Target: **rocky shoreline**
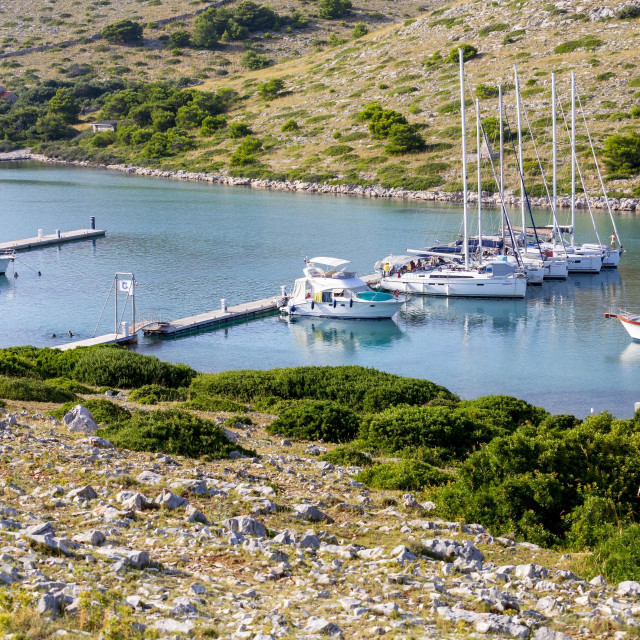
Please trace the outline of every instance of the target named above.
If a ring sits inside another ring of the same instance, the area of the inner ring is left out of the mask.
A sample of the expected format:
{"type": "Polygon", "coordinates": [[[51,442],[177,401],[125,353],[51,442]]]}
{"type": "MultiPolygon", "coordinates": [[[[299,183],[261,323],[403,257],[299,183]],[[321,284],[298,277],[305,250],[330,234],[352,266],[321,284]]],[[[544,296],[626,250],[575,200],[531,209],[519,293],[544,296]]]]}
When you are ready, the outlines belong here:
{"type": "MultiPolygon", "coordinates": [[[[345,184],[337,185],[297,181],[282,181],[254,178],[234,177],[222,174],[214,174],[181,170],[175,171],[138,167],[127,164],[105,164],[86,161],[68,161],[30,152],[30,150],[20,150],[0,154],[0,161],[34,160],[45,163],[66,164],[83,167],[112,170],[141,176],[217,184],[229,186],[240,186],[278,191],[301,192],[374,198],[380,198],[462,204],[462,192],[428,191],[413,191],[396,188],[384,188],[380,186],[365,186],[345,184]]],[[[640,198],[609,198],[609,205],[612,211],[620,213],[634,213],[640,209],[640,198]]],[[[529,202],[532,208],[540,209],[549,208],[548,198],[540,197],[529,197],[529,202]]],[[[499,195],[483,192],[482,201],[486,206],[500,206],[499,195]]],[[[607,203],[604,197],[591,197],[590,201],[592,209],[607,209],[607,203]]],[[[505,203],[511,207],[520,207],[520,198],[513,193],[505,192],[505,203]]],[[[558,199],[558,207],[565,209],[570,208],[570,197],[561,195],[558,199]]],[[[589,209],[585,196],[577,196],[575,206],[579,209],[589,209]]],[[[469,202],[477,202],[477,192],[469,192],[469,202]]]]}

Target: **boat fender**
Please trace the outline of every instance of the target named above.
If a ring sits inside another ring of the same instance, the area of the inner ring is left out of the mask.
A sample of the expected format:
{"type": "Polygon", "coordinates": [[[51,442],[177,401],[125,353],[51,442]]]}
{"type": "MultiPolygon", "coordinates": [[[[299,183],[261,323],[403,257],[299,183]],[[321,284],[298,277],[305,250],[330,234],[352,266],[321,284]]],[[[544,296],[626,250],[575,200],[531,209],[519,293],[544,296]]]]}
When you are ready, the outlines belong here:
{"type": "Polygon", "coordinates": [[[398,298],[400,293],[401,292],[397,289],[393,291],[393,296],[396,298],[398,298]]]}
{"type": "Polygon", "coordinates": [[[333,308],[336,308],[337,303],[335,299],[334,298],[333,304],[333,308]]]}
{"type": "Polygon", "coordinates": [[[350,308],[353,307],[353,299],[351,298],[349,302],[349,306],[350,308]]]}
{"type": "Polygon", "coordinates": [[[296,307],[295,306],[291,306],[290,308],[290,312],[292,313],[296,311],[296,307]]]}
{"type": "Polygon", "coordinates": [[[311,310],[313,310],[315,305],[315,303],[312,299],[311,304],[311,310]]]}

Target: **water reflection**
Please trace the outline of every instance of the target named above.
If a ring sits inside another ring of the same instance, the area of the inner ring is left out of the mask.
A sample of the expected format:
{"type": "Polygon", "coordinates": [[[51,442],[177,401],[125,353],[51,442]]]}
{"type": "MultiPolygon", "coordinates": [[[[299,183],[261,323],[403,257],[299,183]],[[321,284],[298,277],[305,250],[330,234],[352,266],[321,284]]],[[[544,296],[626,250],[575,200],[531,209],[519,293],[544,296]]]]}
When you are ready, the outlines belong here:
{"type": "Polygon", "coordinates": [[[620,362],[628,366],[635,366],[640,365],[640,342],[632,341],[622,350],[619,356],[620,362]]]}
{"type": "Polygon", "coordinates": [[[289,325],[297,347],[313,349],[318,346],[324,347],[329,346],[337,348],[343,353],[353,353],[361,350],[372,349],[388,345],[402,338],[405,334],[394,320],[341,320],[326,318],[312,318],[308,317],[288,318],[283,317],[278,320],[289,325]]]}

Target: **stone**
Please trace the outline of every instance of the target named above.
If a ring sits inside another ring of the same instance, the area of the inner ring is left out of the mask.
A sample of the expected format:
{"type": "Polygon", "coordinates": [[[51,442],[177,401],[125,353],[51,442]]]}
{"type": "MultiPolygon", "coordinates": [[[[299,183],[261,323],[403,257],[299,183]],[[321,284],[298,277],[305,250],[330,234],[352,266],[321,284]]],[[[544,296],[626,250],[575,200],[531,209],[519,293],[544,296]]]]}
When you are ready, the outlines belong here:
{"type": "Polygon", "coordinates": [[[155,505],[154,501],[148,498],[144,494],[137,492],[122,492],[118,495],[118,499],[121,501],[123,510],[128,511],[141,511],[153,508],[155,505]]]}
{"type": "Polygon", "coordinates": [[[311,616],[308,620],[303,630],[308,633],[312,633],[330,636],[337,636],[341,635],[341,629],[335,624],[322,617],[311,616]]]}
{"type": "Polygon", "coordinates": [[[204,514],[192,505],[188,505],[185,511],[186,516],[188,522],[197,522],[205,524],[209,524],[209,522],[204,514]]]}
{"type": "Polygon", "coordinates": [[[600,575],[593,578],[589,581],[589,584],[599,587],[605,587],[607,586],[607,582],[605,578],[600,575]]]}
{"type": "Polygon", "coordinates": [[[163,476],[154,472],[148,470],[144,470],[137,476],[137,480],[142,483],[156,485],[154,484],[158,484],[163,480],[163,476]]]}
{"type": "Polygon", "coordinates": [[[54,530],[51,522],[44,522],[27,527],[25,531],[26,535],[40,535],[53,534],[54,530]]]}
{"type": "Polygon", "coordinates": [[[514,570],[514,576],[519,579],[534,578],[538,576],[536,565],[532,564],[524,564],[522,565],[517,565],[514,570]]]}
{"type": "Polygon", "coordinates": [[[619,583],[616,591],[618,595],[627,596],[635,596],[640,594],[640,583],[636,581],[624,581],[619,583]]]}
{"type": "Polygon", "coordinates": [[[261,522],[251,516],[239,516],[227,519],[222,522],[222,526],[231,532],[246,535],[251,535],[260,538],[264,538],[266,535],[266,528],[261,522]]]}
{"type": "Polygon", "coordinates": [[[107,449],[111,449],[115,446],[109,441],[100,437],[94,437],[96,436],[80,441],[85,442],[92,447],[107,449]]]}
{"type": "Polygon", "coordinates": [[[193,583],[195,584],[190,585],[189,589],[193,594],[198,595],[204,595],[207,591],[205,586],[201,584],[197,583],[193,583]]]}
{"type": "Polygon", "coordinates": [[[73,536],[72,541],[77,542],[84,543],[96,546],[102,545],[106,540],[106,536],[100,531],[96,529],[93,529],[77,535],[73,536]]]}
{"type": "Polygon", "coordinates": [[[153,628],[163,633],[173,633],[190,634],[195,625],[193,621],[189,620],[181,621],[167,618],[156,621],[153,625],[153,628]]]}
{"type": "Polygon", "coordinates": [[[314,534],[305,534],[300,540],[297,544],[299,548],[305,548],[318,549],[321,543],[320,539],[314,534]]]}
{"type": "Polygon", "coordinates": [[[76,499],[87,500],[91,500],[95,499],[99,496],[94,489],[89,485],[85,485],[85,486],[71,490],[66,497],[72,500],[76,499]]]}
{"type": "Polygon", "coordinates": [[[182,596],[175,598],[174,605],[175,605],[171,611],[171,615],[178,616],[185,616],[189,617],[196,616],[198,612],[196,606],[187,597],[182,596]]]}
{"type": "Polygon", "coordinates": [[[295,516],[312,522],[319,522],[324,521],[330,523],[334,520],[313,505],[295,505],[293,508],[295,516]]]}
{"type": "Polygon", "coordinates": [[[155,498],[155,503],[167,509],[172,510],[177,508],[186,506],[188,503],[188,501],[172,492],[167,489],[163,489],[161,493],[155,498]]]}
{"type": "Polygon", "coordinates": [[[27,538],[37,545],[42,545],[54,551],[70,556],[72,553],[67,547],[62,539],[54,537],[52,534],[47,534],[43,535],[26,535],[27,538]]]}
{"type": "Polygon", "coordinates": [[[547,627],[542,626],[535,630],[531,636],[530,635],[531,640],[572,640],[571,636],[558,631],[553,630],[547,627]]]}
{"type": "Polygon", "coordinates": [[[64,416],[63,420],[64,424],[68,427],[71,432],[77,432],[89,435],[94,435],[98,428],[93,416],[89,410],[78,403],[64,416]]]}

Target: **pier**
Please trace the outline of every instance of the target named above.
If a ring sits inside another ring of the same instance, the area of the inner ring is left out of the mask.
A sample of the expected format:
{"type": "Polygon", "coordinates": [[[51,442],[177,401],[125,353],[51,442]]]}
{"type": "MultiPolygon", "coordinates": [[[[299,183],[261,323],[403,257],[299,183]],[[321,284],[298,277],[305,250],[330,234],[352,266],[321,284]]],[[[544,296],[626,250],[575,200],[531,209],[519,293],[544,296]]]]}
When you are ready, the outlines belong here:
{"type": "Polygon", "coordinates": [[[137,341],[137,336],[135,333],[127,335],[121,333],[117,334],[113,333],[67,343],[56,347],[59,350],[64,351],[80,347],[85,347],[101,345],[116,344],[129,344],[137,341]]]}
{"type": "Polygon", "coordinates": [[[7,251],[25,251],[42,247],[102,237],[106,235],[106,230],[95,229],[95,217],[90,217],[90,228],[62,232],[58,229],[52,234],[44,235],[42,229],[38,229],[38,236],[6,242],[0,242],[0,252],[7,251]]]}

